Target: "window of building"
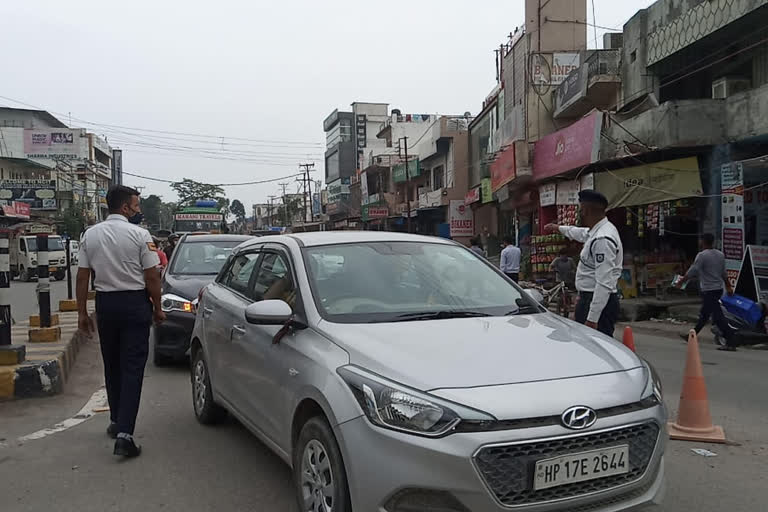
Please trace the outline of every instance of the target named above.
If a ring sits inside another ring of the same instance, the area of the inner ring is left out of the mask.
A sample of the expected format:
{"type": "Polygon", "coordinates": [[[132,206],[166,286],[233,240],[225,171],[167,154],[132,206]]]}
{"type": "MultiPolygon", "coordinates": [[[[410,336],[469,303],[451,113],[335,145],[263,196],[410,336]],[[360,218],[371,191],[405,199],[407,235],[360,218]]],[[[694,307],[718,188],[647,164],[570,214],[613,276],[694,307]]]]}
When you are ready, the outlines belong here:
{"type": "Polygon", "coordinates": [[[342,119],[339,124],[340,130],[340,138],[342,143],[352,141],[353,133],[353,129],[351,120],[342,119]]]}
{"type": "Polygon", "coordinates": [[[438,190],[444,187],[444,176],[445,174],[444,170],[444,166],[441,165],[436,167],[432,170],[433,178],[432,177],[433,190],[438,190]]]}

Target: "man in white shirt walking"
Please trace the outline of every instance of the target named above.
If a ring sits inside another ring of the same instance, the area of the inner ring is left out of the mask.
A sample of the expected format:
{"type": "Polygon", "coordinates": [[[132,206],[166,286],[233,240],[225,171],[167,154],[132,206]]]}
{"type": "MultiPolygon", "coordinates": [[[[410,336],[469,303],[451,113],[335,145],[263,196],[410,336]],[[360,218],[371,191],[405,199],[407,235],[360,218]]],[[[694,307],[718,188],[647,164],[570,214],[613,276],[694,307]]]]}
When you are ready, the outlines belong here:
{"type": "Polygon", "coordinates": [[[575,284],[579,294],[579,301],[576,307],[575,320],[612,337],[619,314],[619,303],[617,291],[617,283],[622,271],[623,261],[623,247],[617,229],[606,217],[608,202],[604,195],[593,190],[584,190],[579,193],[581,220],[584,227],[562,226],[550,224],[545,228],[549,233],[559,232],[570,239],[584,243],[578,263],[575,284]]]}
{"type": "Polygon", "coordinates": [[[505,239],[503,243],[504,247],[501,253],[500,266],[500,270],[506,274],[511,279],[516,282],[518,282],[519,278],[521,255],[521,251],[518,247],[514,246],[514,239],[508,235],[503,238],[505,239]]]}

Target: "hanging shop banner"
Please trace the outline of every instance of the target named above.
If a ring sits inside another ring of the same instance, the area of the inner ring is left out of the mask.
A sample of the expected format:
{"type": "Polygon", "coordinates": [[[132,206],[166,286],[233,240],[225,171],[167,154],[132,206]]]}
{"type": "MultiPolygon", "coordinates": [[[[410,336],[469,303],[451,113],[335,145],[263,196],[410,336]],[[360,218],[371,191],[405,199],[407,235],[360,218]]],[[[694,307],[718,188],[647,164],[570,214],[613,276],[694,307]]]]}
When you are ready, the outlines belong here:
{"type": "Polygon", "coordinates": [[[30,217],[30,209],[29,204],[16,201],[0,201],[0,207],[2,210],[3,216],[17,218],[23,220],[28,220],[30,217]]]}
{"type": "Polygon", "coordinates": [[[480,185],[481,191],[482,203],[485,204],[493,202],[493,193],[492,186],[490,178],[483,178],[480,185]]]}
{"type": "Polygon", "coordinates": [[[321,195],[320,193],[312,193],[312,210],[313,216],[321,215],[322,212],[321,195]]]}
{"type": "Polygon", "coordinates": [[[497,159],[490,165],[491,181],[492,192],[495,192],[516,178],[515,146],[511,145],[499,155],[497,159]]]}
{"type": "Polygon", "coordinates": [[[549,184],[541,185],[539,188],[539,199],[541,207],[554,206],[556,203],[556,196],[557,186],[554,182],[549,184]]]}
{"type": "Polygon", "coordinates": [[[730,282],[735,289],[739,277],[739,273],[744,257],[744,194],[743,165],[739,162],[726,164],[721,167],[721,203],[722,229],[722,248],[726,261],[726,271],[730,282]]]}
{"type": "Polygon", "coordinates": [[[57,210],[56,193],[56,184],[55,180],[15,179],[0,180],[0,199],[8,201],[15,201],[27,203],[32,210],[57,210]]]}
{"type": "Polygon", "coordinates": [[[756,302],[761,301],[768,302],[768,246],[747,245],[744,258],[738,278],[737,284],[735,288],[736,294],[750,299],[756,302]]]}
{"type": "Polygon", "coordinates": [[[613,208],[643,205],[661,202],[678,200],[683,198],[700,196],[702,192],[702,187],[697,157],[691,157],[682,159],[667,161],[624,169],[600,172],[595,175],[595,188],[606,196],[609,202],[609,209],[613,208]]]}
{"type": "Polygon", "coordinates": [[[419,176],[421,175],[420,161],[416,159],[408,161],[408,172],[406,176],[406,168],[404,163],[394,165],[392,171],[393,181],[396,183],[401,183],[419,176]]]}
{"type": "Polygon", "coordinates": [[[464,204],[464,200],[451,200],[449,205],[450,237],[470,237],[474,235],[474,216],[472,210],[464,204]]]}
{"type": "Polygon", "coordinates": [[[580,183],[576,180],[571,181],[563,181],[557,183],[557,192],[556,205],[575,205],[579,203],[579,199],[578,195],[580,190],[580,183]]]}
{"type": "Polygon", "coordinates": [[[368,187],[367,172],[363,171],[360,176],[361,196],[361,203],[364,205],[369,203],[369,192],[368,187]]]}
{"type": "Polygon", "coordinates": [[[535,180],[540,181],[595,162],[599,160],[600,138],[603,116],[602,112],[595,112],[565,128],[542,138],[534,144],[533,169],[533,176],[535,180]]]}
{"type": "Polygon", "coordinates": [[[468,192],[465,196],[465,200],[464,201],[465,205],[469,205],[481,201],[481,187],[475,187],[468,192]]]}
{"type": "Polygon", "coordinates": [[[24,129],[24,151],[27,158],[65,158],[69,159],[81,156],[81,148],[83,145],[81,142],[81,130],[56,128],[52,129],[24,129]]]}

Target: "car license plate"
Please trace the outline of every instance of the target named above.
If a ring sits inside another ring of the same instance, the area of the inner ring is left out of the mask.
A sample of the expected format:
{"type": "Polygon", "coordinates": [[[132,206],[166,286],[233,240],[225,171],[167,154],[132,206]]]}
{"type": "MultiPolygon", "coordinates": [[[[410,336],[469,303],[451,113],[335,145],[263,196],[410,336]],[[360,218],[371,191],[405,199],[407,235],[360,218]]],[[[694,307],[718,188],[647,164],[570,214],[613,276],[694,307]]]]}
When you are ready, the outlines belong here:
{"type": "Polygon", "coordinates": [[[629,449],[628,444],[610,448],[594,450],[547,459],[537,461],[535,469],[534,490],[540,490],[573,483],[591,480],[629,472],[629,449]]]}
{"type": "Polygon", "coordinates": [[[52,273],[57,271],[59,269],[56,267],[49,267],[49,272],[53,272],[52,273]]]}

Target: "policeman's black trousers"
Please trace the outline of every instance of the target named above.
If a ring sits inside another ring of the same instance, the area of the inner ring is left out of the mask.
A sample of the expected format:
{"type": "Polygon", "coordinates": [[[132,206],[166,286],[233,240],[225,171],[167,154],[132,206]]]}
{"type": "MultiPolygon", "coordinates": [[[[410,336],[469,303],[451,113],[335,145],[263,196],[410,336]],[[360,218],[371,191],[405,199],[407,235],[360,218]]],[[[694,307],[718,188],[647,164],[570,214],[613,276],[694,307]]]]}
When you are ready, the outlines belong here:
{"type": "Polygon", "coordinates": [[[106,387],[110,409],[110,418],[117,426],[120,433],[133,434],[140,401],[145,366],[148,358],[150,328],[152,320],[152,307],[145,289],[140,291],[96,292],[96,309],[98,329],[104,366],[106,387]]]}
{"type": "MultiPolygon", "coordinates": [[[[619,316],[620,310],[618,295],[614,293],[610,295],[608,302],[602,312],[598,322],[598,331],[608,336],[613,337],[615,326],[619,316]]],[[[582,324],[586,323],[593,297],[593,292],[580,292],[578,301],[576,305],[574,316],[575,321],[582,324]]]]}

